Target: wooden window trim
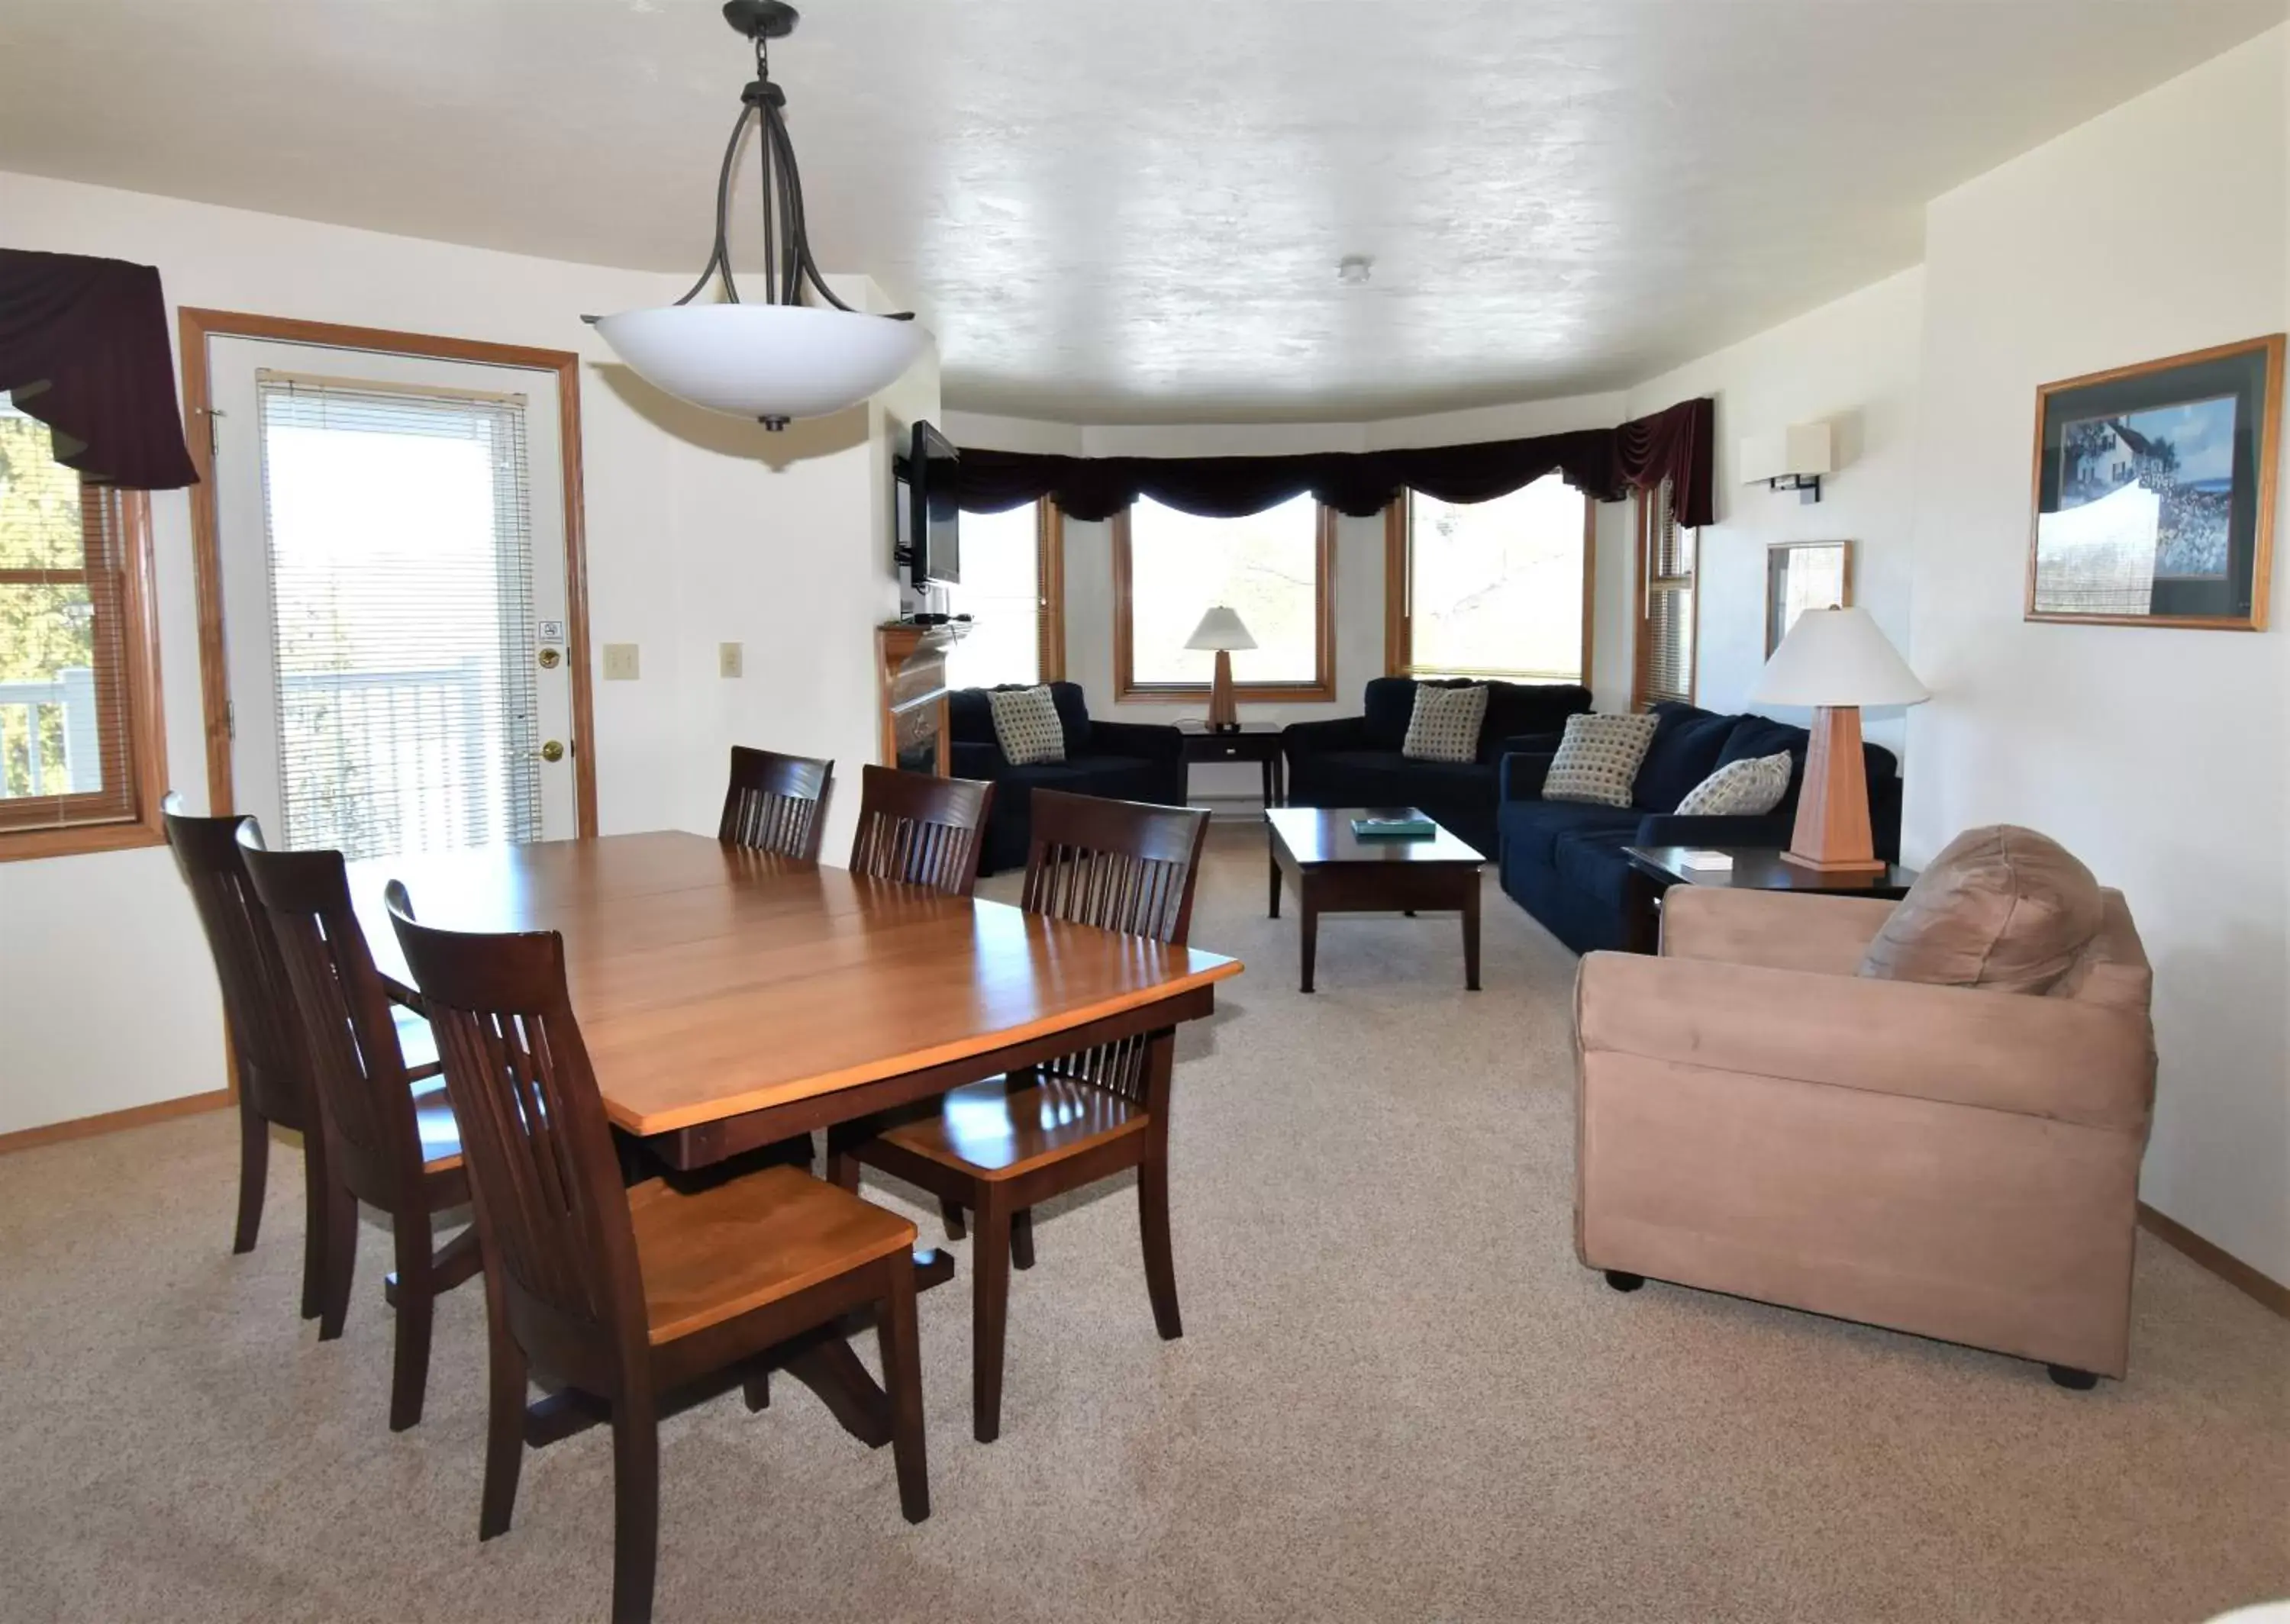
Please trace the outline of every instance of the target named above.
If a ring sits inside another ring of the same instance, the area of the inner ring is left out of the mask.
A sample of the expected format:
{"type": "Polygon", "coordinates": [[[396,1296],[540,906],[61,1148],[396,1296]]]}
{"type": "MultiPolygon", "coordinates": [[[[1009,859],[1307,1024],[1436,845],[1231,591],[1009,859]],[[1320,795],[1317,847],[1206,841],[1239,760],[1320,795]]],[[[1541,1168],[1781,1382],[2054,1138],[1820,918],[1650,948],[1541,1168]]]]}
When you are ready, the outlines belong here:
{"type": "Polygon", "coordinates": [[[1045,684],[1066,680],[1064,616],[1064,528],[1062,510],[1046,496],[1037,503],[1037,652],[1038,681],[1045,684]]]}
{"type": "Polygon", "coordinates": [[[572,352],[185,306],[178,313],[187,439],[199,482],[189,492],[209,812],[226,816],[234,807],[220,532],[213,476],[208,340],[215,337],[251,338],[553,372],[556,376],[563,491],[567,622],[577,835],[585,839],[597,835],[597,772],[586,563],[579,354],[572,352]]]}
{"type": "MultiPolygon", "coordinates": [[[[83,501],[105,503],[114,515],[123,552],[116,603],[111,605],[118,623],[121,654],[120,669],[99,668],[98,684],[114,692],[129,735],[124,751],[132,780],[119,816],[99,822],[0,828],[0,861],[42,859],[148,847],[165,844],[159,807],[167,777],[158,623],[148,492],[82,484],[83,501]]],[[[55,576],[52,571],[10,571],[0,576],[55,576]]]]}
{"type": "Polygon", "coordinates": [[[1698,698],[1698,671],[1700,649],[1699,536],[1695,540],[1693,572],[1673,580],[1685,583],[1681,589],[1674,585],[1666,587],[1650,578],[1653,537],[1651,528],[1659,492],[1641,491],[1633,500],[1634,605],[1631,709],[1637,711],[1646,709],[1650,702],[1647,677],[1649,646],[1649,607],[1653,592],[1682,589],[1688,594],[1692,652],[1686,665],[1686,704],[1694,704],[1698,698]]]}
{"type": "MultiPolygon", "coordinates": [[[[1405,489],[1384,509],[1385,582],[1385,675],[1413,676],[1412,609],[1412,504],[1405,489]]],[[[1597,521],[1598,503],[1586,498],[1584,502],[1581,648],[1581,670],[1574,685],[1589,687],[1595,668],[1594,653],[1597,521]]],[[[1507,681],[1549,684],[1553,679],[1539,674],[1491,670],[1461,674],[1507,681]]]]}
{"type": "MultiPolygon", "coordinates": [[[[1334,661],[1334,573],[1337,514],[1325,504],[1318,505],[1316,524],[1317,600],[1315,620],[1315,678],[1308,683],[1235,684],[1236,700],[1249,703],[1307,703],[1333,701],[1336,696],[1334,661]]],[[[1130,511],[1125,508],[1109,520],[1113,570],[1113,639],[1115,702],[1185,702],[1206,700],[1209,684],[1139,684],[1134,677],[1132,620],[1132,559],[1130,511]]]]}

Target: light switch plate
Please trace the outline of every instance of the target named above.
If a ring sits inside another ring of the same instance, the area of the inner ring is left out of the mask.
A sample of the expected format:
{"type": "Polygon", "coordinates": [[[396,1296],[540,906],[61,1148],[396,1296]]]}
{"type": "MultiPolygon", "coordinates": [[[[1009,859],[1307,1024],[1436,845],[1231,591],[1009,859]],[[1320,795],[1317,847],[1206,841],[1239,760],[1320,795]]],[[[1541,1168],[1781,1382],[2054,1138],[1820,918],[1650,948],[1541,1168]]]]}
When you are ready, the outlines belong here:
{"type": "Polygon", "coordinates": [[[639,652],[637,644],[631,643],[607,643],[602,646],[602,676],[606,680],[637,680],[639,676],[639,652]]]}
{"type": "Polygon", "coordinates": [[[724,678],[735,679],[743,677],[743,644],[738,641],[719,643],[719,676],[724,678]]]}

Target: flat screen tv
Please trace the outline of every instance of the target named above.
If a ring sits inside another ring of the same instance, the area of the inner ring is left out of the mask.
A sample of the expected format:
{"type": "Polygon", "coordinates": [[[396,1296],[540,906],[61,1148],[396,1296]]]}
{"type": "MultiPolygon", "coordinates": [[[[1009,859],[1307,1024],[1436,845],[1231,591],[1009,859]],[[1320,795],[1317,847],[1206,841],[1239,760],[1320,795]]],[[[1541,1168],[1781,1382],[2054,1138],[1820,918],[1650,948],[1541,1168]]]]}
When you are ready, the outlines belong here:
{"type": "Polygon", "coordinates": [[[931,585],[955,585],[960,582],[960,517],[956,484],[958,453],[954,444],[926,421],[913,426],[908,467],[911,508],[909,564],[912,584],[918,591],[931,585]]]}

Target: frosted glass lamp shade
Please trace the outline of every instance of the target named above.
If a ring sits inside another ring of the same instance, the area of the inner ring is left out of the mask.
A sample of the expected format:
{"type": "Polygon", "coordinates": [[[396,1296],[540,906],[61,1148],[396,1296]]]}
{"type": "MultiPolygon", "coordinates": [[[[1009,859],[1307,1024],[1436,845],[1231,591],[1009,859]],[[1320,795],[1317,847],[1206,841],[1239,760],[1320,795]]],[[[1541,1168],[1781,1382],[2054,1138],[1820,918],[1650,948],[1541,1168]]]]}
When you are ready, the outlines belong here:
{"type": "Polygon", "coordinates": [[[1918,679],[1864,608],[1809,609],[1801,614],[1768,661],[1749,700],[1754,704],[1791,707],[1887,707],[1917,705],[1932,698],[1930,691],[1918,679]]]}
{"type": "Polygon", "coordinates": [[[1219,604],[1208,610],[1185,645],[1190,651],[1232,651],[1254,649],[1259,646],[1234,610],[1219,604]]]}
{"type": "Polygon", "coordinates": [[[675,396],[710,410],[766,421],[825,416],[858,404],[896,380],[919,355],[927,337],[916,323],[872,315],[803,305],[716,303],[633,310],[596,319],[597,330],[617,354],[646,381],[675,396]]]}

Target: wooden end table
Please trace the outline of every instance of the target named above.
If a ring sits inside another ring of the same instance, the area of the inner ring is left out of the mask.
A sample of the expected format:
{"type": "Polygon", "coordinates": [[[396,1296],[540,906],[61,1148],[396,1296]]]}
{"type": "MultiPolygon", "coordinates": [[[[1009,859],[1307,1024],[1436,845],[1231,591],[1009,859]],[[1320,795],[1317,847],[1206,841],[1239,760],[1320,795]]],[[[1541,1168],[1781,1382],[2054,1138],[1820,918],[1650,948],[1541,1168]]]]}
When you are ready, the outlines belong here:
{"type": "Polygon", "coordinates": [[[1637,881],[1637,906],[1632,908],[1630,951],[1652,954],[1659,948],[1661,895],[1674,884],[1896,900],[1905,895],[1918,872],[1893,864],[1878,871],[1853,874],[1825,873],[1787,861],[1779,849],[1670,845],[1652,847],[1628,846],[1622,849],[1637,881]],[[1731,870],[1688,869],[1683,862],[1688,851],[1724,852],[1734,860],[1731,870]]]}
{"type": "MultiPolygon", "coordinates": [[[[1285,764],[1281,745],[1282,728],[1276,724],[1244,724],[1238,732],[1215,732],[1198,721],[1178,724],[1183,737],[1183,760],[1188,769],[1195,763],[1254,762],[1261,767],[1263,804],[1268,810],[1285,803],[1286,794],[1285,764]]],[[[1188,771],[1187,800],[1190,797],[1188,771]]]]}
{"type": "Polygon", "coordinates": [[[1278,918],[1284,872],[1296,889],[1300,909],[1301,992],[1313,993],[1318,916],[1324,912],[1405,912],[1458,910],[1461,916],[1466,989],[1479,990],[1481,853],[1441,826],[1428,836],[1358,836],[1350,825],[1355,817],[1422,816],[1413,808],[1268,808],[1269,858],[1269,916],[1278,918]]]}

